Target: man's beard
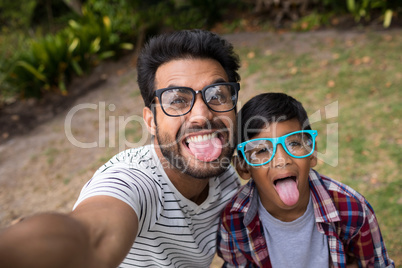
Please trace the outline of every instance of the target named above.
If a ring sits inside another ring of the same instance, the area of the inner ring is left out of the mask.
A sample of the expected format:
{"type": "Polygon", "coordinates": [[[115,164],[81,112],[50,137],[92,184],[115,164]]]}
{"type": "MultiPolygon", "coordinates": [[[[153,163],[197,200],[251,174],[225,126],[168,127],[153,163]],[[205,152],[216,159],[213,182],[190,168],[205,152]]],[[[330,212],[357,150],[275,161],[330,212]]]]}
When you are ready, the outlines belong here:
{"type": "Polygon", "coordinates": [[[183,145],[180,141],[182,136],[185,132],[182,125],[176,135],[175,140],[172,140],[168,135],[161,133],[158,125],[156,129],[156,138],[158,142],[158,145],[164,157],[170,164],[172,166],[183,173],[198,179],[208,179],[219,175],[226,171],[230,163],[235,148],[234,143],[236,136],[231,141],[230,135],[234,131],[228,131],[222,121],[215,120],[218,122],[209,122],[209,128],[205,127],[190,128],[193,130],[212,129],[217,129],[218,133],[224,130],[228,132],[228,140],[224,145],[220,157],[213,161],[209,162],[204,162],[196,159],[196,165],[190,163],[197,158],[186,159],[180,152],[183,145]]]}

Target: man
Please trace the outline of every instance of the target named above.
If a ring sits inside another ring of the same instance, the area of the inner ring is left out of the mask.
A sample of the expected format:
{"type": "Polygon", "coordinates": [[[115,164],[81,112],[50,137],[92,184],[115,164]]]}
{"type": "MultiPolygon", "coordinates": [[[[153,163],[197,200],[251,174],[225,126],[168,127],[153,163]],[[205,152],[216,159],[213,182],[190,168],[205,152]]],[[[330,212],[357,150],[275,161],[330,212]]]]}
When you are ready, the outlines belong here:
{"type": "Polygon", "coordinates": [[[145,105],[143,112],[144,122],[152,136],[153,144],[135,149],[130,149],[117,155],[97,171],[94,176],[84,187],[73,211],[69,215],[47,213],[32,217],[0,233],[0,267],[117,267],[209,267],[215,253],[219,213],[240,184],[230,162],[235,146],[235,112],[240,79],[237,73],[239,62],[231,44],[212,33],[200,30],[187,30],[159,36],[150,40],[138,58],[138,82],[145,105]]]}

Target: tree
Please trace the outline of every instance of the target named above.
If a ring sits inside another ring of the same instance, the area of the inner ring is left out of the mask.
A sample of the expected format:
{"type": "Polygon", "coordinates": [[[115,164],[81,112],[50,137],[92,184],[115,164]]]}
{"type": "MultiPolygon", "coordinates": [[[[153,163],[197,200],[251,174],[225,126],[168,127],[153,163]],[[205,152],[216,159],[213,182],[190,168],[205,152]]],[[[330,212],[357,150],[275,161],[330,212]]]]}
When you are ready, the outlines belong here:
{"type": "Polygon", "coordinates": [[[82,2],[79,0],[63,0],[64,3],[72,10],[76,13],[80,15],[82,15],[82,2]]]}

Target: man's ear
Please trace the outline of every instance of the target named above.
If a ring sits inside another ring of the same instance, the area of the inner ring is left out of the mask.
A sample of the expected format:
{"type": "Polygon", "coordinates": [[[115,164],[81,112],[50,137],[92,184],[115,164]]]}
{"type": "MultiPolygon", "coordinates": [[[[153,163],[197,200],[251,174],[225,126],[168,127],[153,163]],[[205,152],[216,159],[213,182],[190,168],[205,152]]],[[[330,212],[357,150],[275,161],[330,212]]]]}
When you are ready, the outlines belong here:
{"type": "Polygon", "coordinates": [[[154,114],[152,112],[150,108],[146,107],[144,107],[143,112],[143,119],[147,127],[148,132],[152,135],[155,136],[156,134],[156,126],[154,118],[154,114]]]}
{"type": "Polygon", "coordinates": [[[245,161],[245,160],[236,155],[235,157],[234,155],[232,159],[233,163],[234,167],[235,167],[237,172],[241,178],[245,180],[249,180],[251,177],[251,173],[250,173],[248,164],[245,161]]]}

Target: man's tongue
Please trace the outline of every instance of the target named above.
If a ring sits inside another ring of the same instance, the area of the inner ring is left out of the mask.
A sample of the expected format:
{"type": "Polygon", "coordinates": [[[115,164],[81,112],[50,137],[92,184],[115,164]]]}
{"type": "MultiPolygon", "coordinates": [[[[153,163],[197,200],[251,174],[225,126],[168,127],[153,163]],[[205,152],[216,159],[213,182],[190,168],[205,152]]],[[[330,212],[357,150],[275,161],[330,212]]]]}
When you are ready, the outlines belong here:
{"type": "Polygon", "coordinates": [[[289,206],[296,204],[299,198],[299,192],[297,188],[297,185],[296,181],[291,178],[286,178],[277,181],[275,186],[277,192],[283,203],[289,206]]]}
{"type": "Polygon", "coordinates": [[[220,139],[216,137],[213,137],[213,138],[202,141],[192,142],[189,143],[188,146],[190,150],[198,160],[206,162],[212,161],[216,159],[220,156],[222,149],[222,143],[220,139]]]}

